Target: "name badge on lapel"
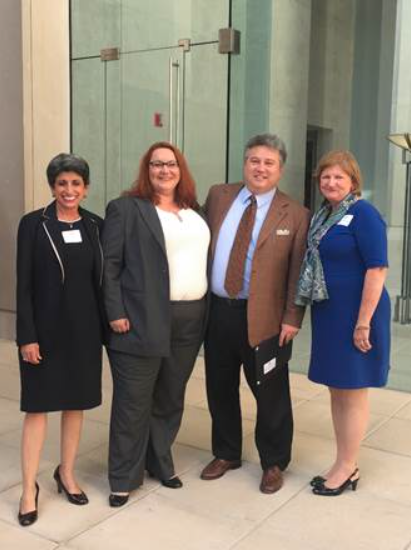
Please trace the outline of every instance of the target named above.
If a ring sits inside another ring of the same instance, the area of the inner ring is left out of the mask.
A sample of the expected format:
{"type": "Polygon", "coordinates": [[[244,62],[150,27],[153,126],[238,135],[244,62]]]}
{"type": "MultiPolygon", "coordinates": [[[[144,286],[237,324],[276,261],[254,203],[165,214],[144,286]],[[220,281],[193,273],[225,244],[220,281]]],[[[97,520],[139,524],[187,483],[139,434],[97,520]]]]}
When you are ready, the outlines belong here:
{"type": "Polygon", "coordinates": [[[277,235],[282,236],[288,236],[290,234],[290,230],[286,229],[277,229],[276,232],[277,235]]]}
{"type": "Polygon", "coordinates": [[[70,230],[62,231],[62,235],[65,243],[67,244],[76,243],[80,243],[82,242],[82,238],[80,230],[76,229],[72,229],[74,230],[70,230]]]}

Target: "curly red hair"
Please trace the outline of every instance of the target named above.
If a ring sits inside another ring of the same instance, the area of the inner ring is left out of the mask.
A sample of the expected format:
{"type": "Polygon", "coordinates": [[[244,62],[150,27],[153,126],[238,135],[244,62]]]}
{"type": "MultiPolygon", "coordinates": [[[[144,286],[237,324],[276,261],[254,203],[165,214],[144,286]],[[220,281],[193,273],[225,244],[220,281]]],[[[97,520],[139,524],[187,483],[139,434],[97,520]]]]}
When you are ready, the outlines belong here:
{"type": "Polygon", "coordinates": [[[199,209],[196,194],[195,183],[191,174],[184,156],[178,148],[169,142],[161,141],[151,145],[141,159],[137,177],[132,186],[125,194],[129,196],[134,196],[149,200],[155,204],[159,204],[159,199],[151,184],[149,174],[149,164],[154,151],[161,148],[165,148],[172,151],[178,163],[180,171],[180,180],[175,190],[175,195],[174,199],[177,205],[181,208],[188,208],[199,209]]]}

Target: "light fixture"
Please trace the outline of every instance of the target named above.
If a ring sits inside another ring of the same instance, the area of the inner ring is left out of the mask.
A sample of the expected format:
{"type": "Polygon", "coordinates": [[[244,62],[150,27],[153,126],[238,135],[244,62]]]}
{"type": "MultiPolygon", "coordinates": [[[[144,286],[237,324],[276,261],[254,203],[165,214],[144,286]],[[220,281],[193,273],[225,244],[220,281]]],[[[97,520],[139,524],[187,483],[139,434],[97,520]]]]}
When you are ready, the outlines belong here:
{"type": "Polygon", "coordinates": [[[387,137],[388,140],[395,145],[405,150],[410,151],[411,151],[411,133],[404,133],[402,134],[392,134],[387,137]]]}
{"type": "Polygon", "coordinates": [[[401,295],[397,296],[395,305],[394,320],[403,324],[411,324],[411,227],[411,222],[410,218],[411,212],[411,133],[403,133],[401,134],[392,134],[386,137],[393,144],[402,149],[402,161],[406,166],[406,185],[405,194],[404,213],[402,267],[401,286],[401,295]]]}

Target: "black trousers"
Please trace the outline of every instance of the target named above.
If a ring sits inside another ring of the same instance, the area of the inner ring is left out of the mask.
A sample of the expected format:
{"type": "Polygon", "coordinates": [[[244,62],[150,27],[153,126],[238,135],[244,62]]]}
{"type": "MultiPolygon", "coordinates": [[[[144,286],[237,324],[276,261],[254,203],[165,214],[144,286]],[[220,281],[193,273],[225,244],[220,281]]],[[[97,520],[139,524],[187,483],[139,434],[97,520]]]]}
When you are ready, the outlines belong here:
{"type": "Polygon", "coordinates": [[[171,339],[171,353],[169,357],[145,357],[127,354],[112,350],[108,351],[113,380],[113,396],[110,425],[109,456],[109,480],[111,490],[115,492],[129,492],[142,484],[145,468],[160,479],[168,479],[175,474],[171,448],[179,429],[183,414],[186,385],[193,369],[202,338],[206,304],[204,300],[172,302],[171,339]]]}
{"type": "Polygon", "coordinates": [[[205,353],[207,396],[212,419],[212,453],[218,458],[229,460],[237,460],[241,458],[242,450],[242,425],[239,389],[241,364],[243,366],[246,379],[257,403],[257,417],[255,431],[255,440],[262,468],[266,469],[276,465],[283,471],[290,462],[293,432],[293,421],[289,382],[288,365],[283,367],[270,379],[257,387],[254,351],[248,343],[247,316],[246,301],[225,300],[212,296],[208,328],[205,341],[205,353]]]}

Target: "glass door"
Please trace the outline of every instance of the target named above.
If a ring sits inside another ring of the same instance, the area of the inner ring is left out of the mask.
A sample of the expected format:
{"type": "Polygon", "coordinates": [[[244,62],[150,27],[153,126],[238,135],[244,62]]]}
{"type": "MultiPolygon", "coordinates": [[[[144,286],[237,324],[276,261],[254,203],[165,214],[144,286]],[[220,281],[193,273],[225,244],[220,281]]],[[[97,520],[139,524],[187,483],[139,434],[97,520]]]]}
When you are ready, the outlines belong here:
{"type": "Polygon", "coordinates": [[[83,2],[71,0],[72,42],[72,150],[88,159],[91,169],[91,185],[86,207],[103,214],[106,203],[131,185],[136,176],[140,157],[153,142],[165,140],[176,144],[185,154],[197,184],[200,203],[205,197],[208,189],[212,184],[224,181],[226,173],[228,83],[228,56],[218,53],[218,30],[229,25],[229,0],[180,0],[174,3],[167,0],[156,0],[149,3],[141,0],[114,0],[83,2]],[[98,27],[91,35],[83,30],[98,27]],[[107,57],[107,48],[113,48],[107,57]]]}
{"type": "Polygon", "coordinates": [[[121,145],[121,178],[124,187],[128,187],[135,178],[138,168],[139,159],[151,144],[158,141],[168,141],[181,147],[182,133],[181,99],[183,56],[181,48],[172,48],[156,49],[122,55],[120,63],[121,69],[121,83],[119,91],[119,97],[121,105],[119,138],[121,145]]]}

